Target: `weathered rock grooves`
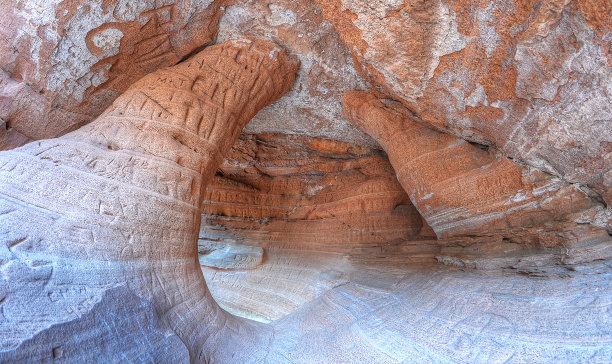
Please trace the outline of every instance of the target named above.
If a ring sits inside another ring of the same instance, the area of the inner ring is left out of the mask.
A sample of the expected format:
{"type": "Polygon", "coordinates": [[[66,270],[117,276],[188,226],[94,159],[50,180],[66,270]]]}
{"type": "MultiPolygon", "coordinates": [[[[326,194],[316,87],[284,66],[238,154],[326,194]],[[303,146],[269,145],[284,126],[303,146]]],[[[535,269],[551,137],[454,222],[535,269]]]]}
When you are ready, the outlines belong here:
{"type": "Polygon", "coordinates": [[[440,238],[464,236],[483,236],[489,238],[499,235],[509,240],[536,243],[549,247],[558,247],[564,244],[580,243],[581,237],[591,241],[599,235],[601,241],[607,241],[608,237],[604,228],[593,226],[579,226],[575,221],[586,215],[594,216],[599,205],[591,201],[584,193],[575,187],[543,173],[524,168],[502,157],[495,157],[457,137],[435,131],[421,125],[407,112],[402,112],[385,105],[369,93],[347,92],[344,97],[344,109],[346,117],[379,142],[388,155],[400,182],[423,217],[440,238]],[[564,234],[563,230],[579,231],[574,242],[564,234]]]}
{"type": "Polygon", "coordinates": [[[432,0],[425,1],[337,0],[0,0],[0,362],[295,363],[508,363],[609,362],[612,357],[612,7],[610,0],[432,0]]]}
{"type": "MultiPolygon", "coordinates": [[[[94,122],[60,138],[37,142],[0,154],[0,230],[4,292],[3,302],[4,322],[0,328],[0,336],[11,339],[2,341],[2,350],[16,349],[19,344],[51,326],[72,320],[89,311],[112,287],[125,286],[141,299],[152,303],[155,315],[183,341],[193,360],[204,360],[214,353],[220,358],[235,345],[243,348],[268,342],[269,330],[228,315],[217,306],[207,290],[197,259],[196,241],[200,223],[200,207],[206,185],[245,125],[261,108],[278,99],[291,88],[298,62],[269,41],[243,40],[212,46],[181,64],[149,75],[137,82],[94,122]]],[[[44,359],[49,352],[29,352],[29,360],[44,359]]],[[[104,335],[104,327],[99,328],[99,335],[104,335]]]]}

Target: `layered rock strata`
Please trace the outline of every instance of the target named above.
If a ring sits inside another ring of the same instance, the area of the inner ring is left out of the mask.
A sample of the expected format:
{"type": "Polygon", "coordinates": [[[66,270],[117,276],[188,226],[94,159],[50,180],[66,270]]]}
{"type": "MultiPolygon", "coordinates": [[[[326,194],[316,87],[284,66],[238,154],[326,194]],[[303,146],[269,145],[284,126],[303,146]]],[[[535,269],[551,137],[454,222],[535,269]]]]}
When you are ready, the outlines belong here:
{"type": "MultiPolygon", "coordinates": [[[[214,354],[221,361],[240,358],[267,342],[270,331],[247,321],[239,321],[219,308],[209,294],[198,263],[196,242],[200,223],[200,209],[206,185],[247,122],[263,107],[279,98],[292,87],[298,62],[270,42],[245,40],[212,46],[179,65],[150,74],[136,83],[119,98],[95,122],[59,138],[35,142],[0,155],[0,230],[2,265],[2,305],[3,321],[0,328],[3,361],[26,357],[30,360],[50,360],[54,352],[51,341],[42,345],[20,344],[55,325],[84,318],[93,322],[105,319],[98,303],[112,292],[111,302],[120,294],[136,306],[126,309],[123,321],[132,319],[138,324],[138,315],[160,322],[153,331],[165,337],[176,335],[180,340],[171,339],[176,346],[166,349],[157,360],[169,361],[187,348],[192,361],[205,360],[214,354]]],[[[79,360],[93,359],[122,336],[121,331],[108,332],[104,325],[91,326],[78,324],[90,337],[97,338],[95,349],[81,354],[79,360]]],[[[76,350],[83,339],[66,333],[62,351],[76,350]]],[[[136,355],[125,360],[138,360],[136,355]]]]}
{"type": "Polygon", "coordinates": [[[14,149],[36,138],[64,137],[36,142],[0,155],[0,362],[202,362],[206,363],[607,362],[612,356],[612,243],[612,194],[611,73],[610,49],[612,8],[607,0],[523,0],[495,1],[239,0],[0,0],[0,149],[14,149]],[[368,90],[371,94],[348,94],[344,106],[348,118],[374,137],[369,137],[343,117],[341,97],[345,90],[368,90]],[[274,41],[241,41],[209,46],[230,39],[254,37],[274,41]],[[156,72],[128,88],[145,74],[179,63],[173,68],[156,72]],[[247,135],[235,139],[251,117],[247,135]]]}
{"type": "Polygon", "coordinates": [[[350,253],[365,252],[374,244],[390,244],[394,242],[433,238],[433,233],[421,217],[398,182],[386,157],[381,151],[351,143],[292,135],[258,134],[242,136],[211,182],[205,194],[203,210],[209,229],[252,245],[272,246],[312,251],[350,253]]]}
{"type": "Polygon", "coordinates": [[[268,134],[247,135],[243,133],[208,186],[203,204],[203,215],[199,243],[200,262],[214,298],[225,308],[240,315],[265,321],[281,318],[333,287],[347,282],[346,272],[351,265],[368,263],[418,265],[436,263],[435,256],[441,253],[441,247],[430,227],[425,223],[398,182],[386,156],[379,150],[353,143],[294,135],[268,134]]]}
{"type": "MultiPolygon", "coordinates": [[[[467,217],[461,223],[473,230],[438,239],[425,220],[415,218],[417,213],[408,196],[401,188],[386,157],[377,150],[357,144],[291,135],[242,135],[207,189],[199,243],[200,263],[214,298],[226,309],[238,315],[266,322],[277,320],[298,320],[303,305],[312,306],[312,301],[355,283],[380,289],[390,295],[389,286],[380,282],[410,280],[410,275],[438,274],[442,270],[435,262],[453,268],[485,270],[494,275],[506,274],[509,281],[517,273],[528,276],[562,276],[585,268],[576,264],[610,258],[610,239],[603,228],[572,222],[564,208],[565,199],[550,192],[560,185],[577,194],[578,190],[546,175],[540,183],[549,186],[548,195],[529,193],[530,184],[523,185],[523,192],[530,203],[526,208],[517,201],[514,212],[498,205],[499,213],[467,217]],[[524,222],[510,229],[495,227],[506,220],[524,222]],[[504,217],[503,213],[541,217],[537,219],[504,217]],[[552,208],[533,210],[544,203],[552,208]]],[[[455,190],[440,190],[445,178],[454,178],[455,188],[467,185],[461,178],[480,179],[495,178],[511,182],[538,171],[526,171],[512,162],[494,156],[461,140],[412,123],[402,108],[385,105],[370,95],[356,93],[353,105],[377,115],[377,119],[363,118],[362,123],[389,133],[397,132],[392,125],[380,124],[390,117],[407,132],[396,139],[397,145],[386,144],[393,162],[421,163],[415,166],[399,165],[398,176],[431,168],[421,189],[430,186],[456,205],[466,202],[468,190],[460,194],[455,190]],[[469,169],[455,176],[447,173],[458,165],[457,160],[473,157],[487,167],[469,169]],[[491,165],[506,163],[506,169],[519,174],[512,179],[491,165]],[[421,157],[412,159],[407,153],[408,149],[421,157]],[[426,149],[442,145],[439,151],[426,149]]],[[[496,208],[494,196],[501,200],[514,198],[520,192],[508,192],[491,185],[489,194],[471,198],[481,204],[479,209],[496,208]]],[[[445,279],[463,279],[459,273],[448,273],[445,279]]],[[[588,202],[582,206],[594,207],[584,193],[579,200],[588,202]]],[[[459,208],[439,205],[437,211],[459,208]]]]}
{"type": "Polygon", "coordinates": [[[539,245],[545,247],[557,247],[597,241],[607,242],[609,237],[604,226],[598,227],[595,217],[603,208],[575,186],[541,172],[520,166],[504,157],[497,157],[459,138],[430,129],[422,125],[399,105],[387,106],[370,93],[356,92],[347,92],[343,98],[346,117],[378,141],[388,155],[400,182],[423,217],[440,238],[481,236],[539,245]]]}

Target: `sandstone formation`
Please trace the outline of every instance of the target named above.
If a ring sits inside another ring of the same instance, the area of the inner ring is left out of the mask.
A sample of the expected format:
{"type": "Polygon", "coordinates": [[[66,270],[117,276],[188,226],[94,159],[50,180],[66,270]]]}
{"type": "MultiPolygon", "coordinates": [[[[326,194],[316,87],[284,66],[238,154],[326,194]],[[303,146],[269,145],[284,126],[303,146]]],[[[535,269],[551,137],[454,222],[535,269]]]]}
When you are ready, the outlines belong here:
{"type": "Polygon", "coordinates": [[[605,0],[418,1],[314,0],[143,0],[0,0],[0,233],[0,362],[353,363],[609,362],[612,357],[612,31],[612,6],[605,0]]]}
{"type": "Polygon", "coordinates": [[[422,219],[395,178],[387,159],[380,151],[349,143],[317,138],[263,134],[244,136],[237,143],[206,191],[203,212],[211,226],[221,226],[225,234],[255,244],[273,241],[287,248],[348,252],[366,249],[371,242],[387,243],[399,240],[415,240],[424,234],[427,239],[434,236],[422,219]]]}
{"type": "Polygon", "coordinates": [[[491,236],[501,235],[504,239],[541,244],[545,246],[558,246],[584,240],[600,239],[609,240],[605,226],[589,228],[601,207],[575,186],[535,170],[520,166],[503,157],[496,158],[485,151],[459,138],[432,130],[417,123],[418,119],[411,116],[409,112],[402,112],[386,106],[371,94],[355,92],[344,94],[344,104],[346,117],[376,139],[387,153],[400,182],[423,217],[441,239],[456,236],[491,236]],[[578,223],[586,226],[578,228],[578,223]]]}
{"type": "MultiPolygon", "coordinates": [[[[185,0],[154,1],[150,0],[138,1],[115,0],[111,1],[83,1],[1,0],[0,5],[3,15],[0,33],[0,117],[7,121],[14,133],[21,133],[21,138],[38,139],[56,137],[91,121],[110,105],[114,99],[141,77],[162,67],[173,65],[203,45],[215,41],[218,22],[222,14],[220,9],[230,1],[218,0],[201,2],[185,0]]],[[[0,141],[0,149],[10,149],[5,146],[0,141]]]]}
{"type": "Polygon", "coordinates": [[[293,88],[285,98],[263,110],[246,126],[245,131],[251,133],[279,133],[302,134],[374,145],[372,140],[355,128],[343,117],[341,102],[342,94],[344,90],[369,88],[369,84],[359,76],[353,65],[353,60],[350,51],[330,22],[326,20],[316,2],[284,0],[278,1],[259,1],[239,0],[227,8],[219,23],[219,32],[218,41],[253,36],[269,38],[300,59],[301,66],[293,88]]]}
{"type": "Polygon", "coordinates": [[[24,1],[2,0],[0,6],[6,16],[0,28],[0,114],[11,134],[6,136],[0,127],[0,150],[10,149],[24,144],[31,139],[57,137],[94,119],[124,90],[141,77],[162,67],[173,65],[207,44],[246,37],[260,37],[269,38],[299,58],[302,64],[296,81],[287,98],[261,112],[246,129],[252,132],[304,133],[344,140],[355,140],[372,144],[371,140],[343,118],[340,101],[343,89],[360,89],[368,86],[353,67],[350,51],[313,1],[303,2],[284,1],[279,3],[229,0],[201,1],[180,0],[148,1],[107,0],[103,1],[24,1]]]}
{"type": "MultiPolygon", "coordinates": [[[[55,349],[49,339],[38,346],[28,340],[69,321],[85,329],[102,351],[111,350],[122,331],[107,333],[104,325],[89,326],[104,306],[97,305],[107,294],[136,303],[120,319],[147,325],[146,319],[160,321],[159,335],[167,337],[170,328],[180,344],[158,359],[170,362],[186,348],[194,361],[216,353],[221,358],[235,345],[254,351],[269,331],[226,315],[211,299],[197,262],[195,244],[200,221],[200,206],[206,185],[246,123],[263,107],[281,97],[292,85],[298,62],[269,42],[245,40],[213,46],[177,66],[148,75],[133,85],[94,122],[60,138],[31,143],[18,149],[2,153],[1,178],[2,297],[3,321],[1,328],[3,359],[49,360],[55,349]],[[141,301],[152,306],[144,314],[141,301]],[[124,292],[117,297],[117,288],[124,292]]],[[[98,357],[97,349],[78,355],[79,338],[70,336],[59,349],[72,360],[98,357]]],[[[126,360],[136,361],[142,348],[126,360]]]]}
{"type": "Polygon", "coordinates": [[[563,0],[532,1],[528,0],[470,1],[397,1],[334,0],[318,2],[324,14],[334,25],[351,50],[361,73],[383,94],[402,103],[417,115],[424,123],[478,143],[497,146],[507,155],[572,182],[590,187],[608,203],[612,202],[611,142],[612,118],[612,60],[610,51],[612,32],[612,5],[606,0],[575,1],[563,0]]]}
{"type": "Polygon", "coordinates": [[[381,260],[389,264],[394,261],[416,264],[435,262],[434,253],[441,253],[433,232],[422,219],[397,181],[386,157],[378,150],[350,143],[318,138],[274,134],[242,135],[209,185],[205,196],[199,244],[201,264],[215,299],[226,309],[266,322],[284,316],[334,286],[347,282],[343,270],[352,264],[381,260]]]}
{"type": "Polygon", "coordinates": [[[413,198],[417,207],[424,207],[423,217],[437,224],[436,214],[447,214],[459,208],[442,204],[470,207],[465,211],[488,212],[473,216],[458,214],[451,230],[440,224],[432,226],[441,231],[439,240],[427,222],[416,218],[417,212],[406,193],[401,192],[393,170],[379,152],[354,144],[307,137],[272,135],[242,135],[207,190],[200,239],[200,262],[214,297],[226,310],[267,323],[291,314],[286,320],[297,320],[302,305],[337,287],[358,282],[376,287],[383,285],[382,295],[393,294],[383,281],[412,280],[415,267],[431,267],[435,261],[453,267],[504,270],[528,275],[567,274],[577,263],[609,258],[612,252],[608,233],[588,220],[600,208],[574,187],[542,173],[538,179],[511,162],[496,159],[484,151],[454,137],[427,129],[409,120],[402,108],[387,107],[369,94],[350,93],[344,98],[357,109],[347,111],[351,120],[358,111],[374,118],[362,122],[387,136],[412,131],[391,141],[407,141],[398,145],[387,145],[391,162],[411,162],[408,151],[418,151],[421,164],[397,168],[400,181],[414,181],[405,172],[427,172],[413,178],[424,183],[417,192],[408,184],[405,189],[419,196],[432,194],[422,189],[433,187],[445,200],[413,198]],[[469,186],[472,180],[487,180],[488,195],[479,190],[446,191],[441,188],[469,186]],[[521,191],[491,183],[487,179],[521,183],[521,191]],[[464,168],[463,174],[451,173],[458,166],[464,168]],[[459,149],[450,154],[446,149],[449,145],[459,149]],[[496,165],[504,163],[509,173],[496,165]],[[452,177],[455,183],[445,182],[452,177]],[[469,162],[458,163],[463,158],[469,162]]]}

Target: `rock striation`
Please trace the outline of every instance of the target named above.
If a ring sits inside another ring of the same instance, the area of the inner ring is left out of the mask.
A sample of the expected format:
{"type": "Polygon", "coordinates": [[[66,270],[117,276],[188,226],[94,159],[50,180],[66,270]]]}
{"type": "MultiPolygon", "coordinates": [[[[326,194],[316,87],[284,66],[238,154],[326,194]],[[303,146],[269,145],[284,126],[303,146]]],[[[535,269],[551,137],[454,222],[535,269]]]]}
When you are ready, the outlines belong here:
{"type": "Polygon", "coordinates": [[[612,8],[607,0],[575,2],[564,0],[530,1],[397,1],[335,0],[318,2],[325,16],[336,28],[351,50],[358,70],[384,96],[401,102],[421,119],[423,123],[477,143],[497,146],[505,154],[570,182],[588,186],[609,204],[611,187],[610,172],[612,116],[610,45],[612,8]]]}
{"type": "Polygon", "coordinates": [[[414,240],[433,237],[432,231],[423,220],[396,179],[386,157],[380,151],[355,144],[326,139],[276,134],[259,134],[241,136],[206,190],[203,209],[209,228],[253,245],[275,245],[293,249],[344,252],[353,252],[368,248],[371,243],[389,243],[400,240],[414,240]]]}
{"type": "Polygon", "coordinates": [[[605,0],[414,1],[290,0],[0,0],[0,221],[0,362],[337,363],[609,362],[612,357],[612,63],[612,6],[605,0]]]}
{"type": "Polygon", "coordinates": [[[386,156],[379,150],[353,143],[294,135],[271,134],[243,135],[238,140],[208,187],[203,202],[203,215],[199,240],[200,262],[214,297],[224,308],[244,316],[267,322],[284,317],[332,287],[346,282],[346,270],[353,264],[380,261],[389,264],[393,261],[414,264],[432,264],[440,247],[431,228],[425,223],[398,182],[386,156]]]}
{"type": "MultiPolygon", "coordinates": [[[[126,302],[138,303],[120,319],[129,321],[131,315],[143,315],[161,321],[161,329],[170,330],[180,339],[159,360],[168,361],[186,349],[193,360],[202,360],[213,352],[221,358],[235,345],[245,348],[260,345],[258,338],[267,341],[268,331],[226,315],[211,299],[196,258],[196,243],[200,222],[200,208],[206,185],[246,123],[263,107],[279,98],[291,88],[298,65],[296,60],[270,42],[247,40],[213,46],[184,62],[148,75],[133,85],[93,122],[60,138],[31,143],[0,155],[0,231],[2,259],[3,322],[0,329],[2,361],[26,357],[30,360],[50,360],[54,350],[52,342],[20,348],[20,344],[59,324],[96,318],[97,305],[111,290],[116,301],[118,286],[126,296],[126,302]],[[152,306],[143,313],[137,308],[143,300],[152,306]]],[[[108,335],[104,325],[90,327],[73,323],[88,330],[88,336],[97,338],[97,346],[110,348],[121,335],[119,330],[108,335]]],[[[68,336],[61,350],[68,352],[81,344],[79,336],[68,336]]],[[[101,348],[83,354],[79,360],[96,358],[101,348]]]]}
{"type": "Polygon", "coordinates": [[[420,124],[409,112],[386,106],[370,93],[350,92],[344,95],[344,108],[346,117],[378,141],[387,153],[400,182],[423,217],[440,238],[463,236],[485,236],[490,239],[498,234],[503,239],[554,247],[597,239],[607,242],[608,238],[605,226],[597,228],[594,218],[603,208],[575,186],[539,171],[520,166],[504,157],[496,157],[462,139],[430,129],[420,124]]]}

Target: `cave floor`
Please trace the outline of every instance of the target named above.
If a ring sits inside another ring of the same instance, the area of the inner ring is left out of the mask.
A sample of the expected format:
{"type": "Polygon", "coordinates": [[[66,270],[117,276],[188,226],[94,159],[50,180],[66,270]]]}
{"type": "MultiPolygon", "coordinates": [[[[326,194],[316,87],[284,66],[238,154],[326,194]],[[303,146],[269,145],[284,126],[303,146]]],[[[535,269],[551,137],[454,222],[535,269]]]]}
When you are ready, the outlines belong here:
{"type": "Polygon", "coordinates": [[[585,362],[592,358],[612,358],[612,278],[610,262],[602,261],[573,267],[563,272],[521,273],[501,270],[488,271],[455,269],[440,265],[406,261],[386,262],[327,253],[305,253],[287,249],[266,249],[266,256],[262,264],[252,269],[238,270],[202,267],[213,296],[227,310],[237,315],[270,323],[274,332],[267,358],[268,362],[332,362],[337,363],[372,362],[383,363],[414,362],[523,362],[534,359],[544,362],[585,362]]]}

